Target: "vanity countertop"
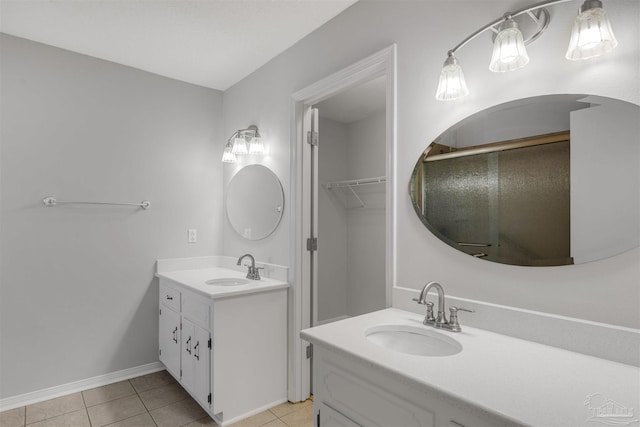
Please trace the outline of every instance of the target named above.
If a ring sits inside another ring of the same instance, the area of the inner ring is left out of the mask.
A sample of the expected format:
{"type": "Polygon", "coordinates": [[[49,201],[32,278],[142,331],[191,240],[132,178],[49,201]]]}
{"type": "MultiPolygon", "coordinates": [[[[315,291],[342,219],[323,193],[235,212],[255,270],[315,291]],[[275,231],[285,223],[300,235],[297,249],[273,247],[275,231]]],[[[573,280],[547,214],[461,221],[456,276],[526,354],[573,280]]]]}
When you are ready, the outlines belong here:
{"type": "Polygon", "coordinates": [[[252,280],[247,284],[231,286],[223,286],[209,285],[204,282],[212,279],[231,278],[238,279],[246,277],[246,273],[226,268],[216,267],[206,268],[180,270],[156,273],[157,277],[169,280],[207,297],[214,299],[223,298],[245,294],[288,288],[289,284],[284,281],[264,277],[259,280],[252,280]]]}
{"type": "Polygon", "coordinates": [[[301,338],[315,344],[364,361],[395,374],[414,384],[441,392],[492,413],[497,413],[520,423],[537,426],[566,426],[599,425],[601,420],[587,420],[592,413],[586,404],[590,396],[599,393],[593,400],[599,407],[607,400],[633,410],[635,422],[629,425],[638,425],[640,406],[640,368],[465,326],[463,314],[461,318],[463,332],[438,331],[457,340],[463,347],[463,351],[451,356],[439,357],[417,356],[396,352],[369,342],[365,336],[366,330],[379,325],[410,325],[436,330],[429,326],[422,325],[423,316],[397,309],[391,308],[308,329],[301,331],[301,338]]]}

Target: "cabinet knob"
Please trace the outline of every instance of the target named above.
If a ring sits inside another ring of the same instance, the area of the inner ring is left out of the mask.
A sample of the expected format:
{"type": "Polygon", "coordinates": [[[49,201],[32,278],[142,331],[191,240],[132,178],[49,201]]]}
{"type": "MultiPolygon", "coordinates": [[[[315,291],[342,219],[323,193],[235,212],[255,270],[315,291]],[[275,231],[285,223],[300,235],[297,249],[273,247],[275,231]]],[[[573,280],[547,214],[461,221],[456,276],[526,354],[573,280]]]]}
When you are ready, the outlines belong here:
{"type": "Polygon", "coordinates": [[[168,295],[166,297],[167,300],[173,300],[173,297],[168,295]]]}

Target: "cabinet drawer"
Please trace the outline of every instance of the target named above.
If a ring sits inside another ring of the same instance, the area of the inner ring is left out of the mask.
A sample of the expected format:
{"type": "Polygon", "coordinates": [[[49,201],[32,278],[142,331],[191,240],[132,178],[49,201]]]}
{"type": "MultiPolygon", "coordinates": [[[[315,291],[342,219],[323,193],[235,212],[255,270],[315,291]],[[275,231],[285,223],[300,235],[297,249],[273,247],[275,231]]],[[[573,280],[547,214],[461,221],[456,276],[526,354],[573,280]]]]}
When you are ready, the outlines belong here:
{"type": "Polygon", "coordinates": [[[159,297],[160,303],[176,311],[176,312],[180,312],[181,304],[181,295],[180,291],[174,288],[168,286],[160,282],[160,290],[159,297]]]}
{"type": "Polygon", "coordinates": [[[210,330],[210,307],[209,300],[189,292],[183,292],[182,297],[182,315],[197,325],[207,330],[210,330]]]}

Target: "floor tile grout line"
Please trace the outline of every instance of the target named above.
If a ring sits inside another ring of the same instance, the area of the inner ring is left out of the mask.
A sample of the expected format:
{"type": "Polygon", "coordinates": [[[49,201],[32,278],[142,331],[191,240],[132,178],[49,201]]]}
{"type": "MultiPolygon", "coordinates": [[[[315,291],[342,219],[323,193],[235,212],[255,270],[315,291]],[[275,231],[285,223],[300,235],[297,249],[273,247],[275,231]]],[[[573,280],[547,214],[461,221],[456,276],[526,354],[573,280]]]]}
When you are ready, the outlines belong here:
{"type": "MultiPolygon", "coordinates": [[[[139,413],[123,419],[122,420],[114,421],[113,423],[107,424],[101,427],[108,427],[114,424],[122,422],[130,419],[144,414],[145,413],[139,413]]],[[[146,413],[149,415],[156,426],[157,427],[157,425],[153,419],[148,411],[146,413]]]]}
{"type": "MultiPolygon", "coordinates": [[[[133,388],[136,395],[140,400],[142,403],[147,413],[151,419],[154,425],[157,427],[158,425],[155,419],[152,415],[150,410],[147,407],[140,395],[140,394],[133,384],[132,384],[130,379],[128,380],[127,380],[131,386],[133,388]]],[[[150,389],[151,390],[154,388],[150,389]]]]}
{"type": "Polygon", "coordinates": [[[89,423],[89,427],[93,427],[93,425],[89,416],[88,412],[88,408],[86,404],[86,402],[83,391],[81,391],[80,394],[82,398],[84,409],[87,416],[87,419],[89,423]]]}

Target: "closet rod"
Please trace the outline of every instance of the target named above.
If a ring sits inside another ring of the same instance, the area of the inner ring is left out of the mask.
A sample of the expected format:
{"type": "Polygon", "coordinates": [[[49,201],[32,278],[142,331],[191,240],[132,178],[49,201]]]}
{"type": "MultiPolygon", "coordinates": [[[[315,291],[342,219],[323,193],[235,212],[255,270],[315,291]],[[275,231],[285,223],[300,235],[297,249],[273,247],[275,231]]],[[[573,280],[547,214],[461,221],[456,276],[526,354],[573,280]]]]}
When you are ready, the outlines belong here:
{"type": "Polygon", "coordinates": [[[77,204],[100,205],[108,205],[131,206],[135,206],[140,207],[145,210],[150,208],[150,202],[146,200],[139,203],[127,203],[105,202],[76,201],[69,201],[59,200],[52,196],[48,196],[43,199],[43,203],[45,207],[54,207],[58,204],[77,204]]]}
{"type": "Polygon", "coordinates": [[[367,178],[361,179],[349,180],[330,182],[325,185],[327,189],[333,188],[348,187],[371,184],[386,183],[386,176],[381,176],[377,177],[367,178]]]}

